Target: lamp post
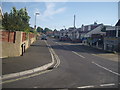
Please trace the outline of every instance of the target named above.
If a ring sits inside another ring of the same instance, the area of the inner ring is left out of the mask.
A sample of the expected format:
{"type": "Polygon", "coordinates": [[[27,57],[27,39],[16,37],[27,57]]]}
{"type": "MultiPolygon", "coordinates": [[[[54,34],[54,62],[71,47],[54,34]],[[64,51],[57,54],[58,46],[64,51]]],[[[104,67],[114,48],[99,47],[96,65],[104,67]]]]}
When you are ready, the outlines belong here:
{"type": "Polygon", "coordinates": [[[65,30],[66,30],[65,26],[63,26],[65,30]]]}
{"type": "Polygon", "coordinates": [[[75,29],[75,23],[76,15],[74,15],[74,31],[75,29]]]}
{"type": "Polygon", "coordinates": [[[34,27],[36,31],[36,16],[40,14],[41,13],[37,12],[35,14],[35,24],[34,27]]]}

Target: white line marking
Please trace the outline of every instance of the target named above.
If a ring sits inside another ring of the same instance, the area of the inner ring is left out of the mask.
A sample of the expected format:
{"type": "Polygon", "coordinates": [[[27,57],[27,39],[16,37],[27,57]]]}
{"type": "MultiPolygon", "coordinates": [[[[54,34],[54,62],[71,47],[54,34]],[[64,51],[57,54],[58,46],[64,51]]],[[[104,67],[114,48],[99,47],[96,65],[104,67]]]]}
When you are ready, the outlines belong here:
{"type": "Polygon", "coordinates": [[[85,58],[85,57],[81,55],[76,52],[72,51],[73,53],[83,58],[85,58]]]}
{"type": "Polygon", "coordinates": [[[116,75],[120,76],[120,74],[113,71],[102,66],[94,62],[91,62],[94,64],[101,68],[102,68],[116,75]]]}
{"type": "Polygon", "coordinates": [[[104,86],[112,86],[116,84],[112,83],[110,84],[105,84],[99,85],[103,87],[104,86]]]}
{"type": "Polygon", "coordinates": [[[112,86],[116,84],[114,83],[109,83],[111,84],[107,84],[95,85],[84,86],[76,87],[79,88],[92,88],[98,86],[104,87],[105,86],[112,86]]]}
{"type": "Polygon", "coordinates": [[[95,86],[90,85],[92,86],[86,86],[76,87],[79,88],[91,88],[95,86]]]}

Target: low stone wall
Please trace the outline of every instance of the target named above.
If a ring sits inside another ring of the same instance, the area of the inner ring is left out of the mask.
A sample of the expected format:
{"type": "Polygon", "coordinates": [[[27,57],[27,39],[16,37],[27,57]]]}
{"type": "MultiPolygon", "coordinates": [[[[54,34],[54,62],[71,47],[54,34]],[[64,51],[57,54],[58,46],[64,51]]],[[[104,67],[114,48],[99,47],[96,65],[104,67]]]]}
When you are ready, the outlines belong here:
{"type": "Polygon", "coordinates": [[[120,38],[118,37],[105,37],[104,40],[104,50],[111,51],[119,51],[120,42],[120,38]]]}
{"type": "MultiPolygon", "coordinates": [[[[1,38],[0,43],[1,48],[2,46],[2,52],[1,50],[2,54],[0,54],[0,58],[14,57],[22,55],[24,51],[28,48],[29,48],[29,47],[32,43],[36,41],[36,36],[32,34],[26,34],[24,35],[25,32],[16,31],[15,34],[16,32],[14,39],[15,37],[15,41],[14,42],[10,41],[12,42],[9,42],[2,37],[4,35],[0,34],[1,37],[0,38],[1,38]],[[33,35],[33,37],[28,37],[31,35],[33,35]]],[[[1,32],[7,32],[5,31],[0,31],[1,32]]]]}

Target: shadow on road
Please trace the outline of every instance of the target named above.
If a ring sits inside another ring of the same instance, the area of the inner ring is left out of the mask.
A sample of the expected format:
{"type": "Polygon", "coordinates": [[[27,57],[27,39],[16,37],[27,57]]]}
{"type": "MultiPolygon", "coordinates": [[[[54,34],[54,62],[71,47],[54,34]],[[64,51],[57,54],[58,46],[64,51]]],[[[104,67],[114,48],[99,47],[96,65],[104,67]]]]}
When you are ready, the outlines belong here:
{"type": "Polygon", "coordinates": [[[68,51],[72,51],[85,53],[94,54],[99,54],[112,53],[112,52],[105,51],[101,49],[102,50],[88,46],[84,45],[76,45],[81,43],[79,43],[65,42],[57,41],[59,40],[54,40],[54,42],[58,42],[59,44],[59,42],[64,43],[69,43],[72,45],[63,45],[63,43],[60,47],[60,45],[52,45],[52,48],[55,49],[60,49],[68,51]],[[61,46],[62,46],[62,47],[61,48],[61,46]]]}

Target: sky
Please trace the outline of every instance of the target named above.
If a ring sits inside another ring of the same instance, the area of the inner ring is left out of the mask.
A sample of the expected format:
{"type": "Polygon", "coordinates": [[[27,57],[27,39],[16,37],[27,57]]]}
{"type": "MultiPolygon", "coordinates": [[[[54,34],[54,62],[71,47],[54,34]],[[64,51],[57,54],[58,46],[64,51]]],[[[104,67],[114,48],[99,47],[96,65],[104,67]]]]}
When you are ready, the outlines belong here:
{"type": "Polygon", "coordinates": [[[82,24],[87,25],[92,24],[96,21],[98,23],[102,23],[106,25],[115,25],[118,19],[118,2],[2,2],[2,8],[4,13],[6,12],[10,12],[10,11],[14,5],[17,9],[18,9],[26,7],[29,15],[31,17],[30,20],[30,26],[34,27],[35,23],[35,13],[38,12],[41,14],[36,16],[36,25],[41,27],[44,28],[46,27],[52,29],[52,30],[57,29],[57,30],[64,29],[64,25],[65,27],[66,28],[73,27],[74,14],[75,16],[76,14],[76,27],[79,28],[80,28],[82,24]]]}

